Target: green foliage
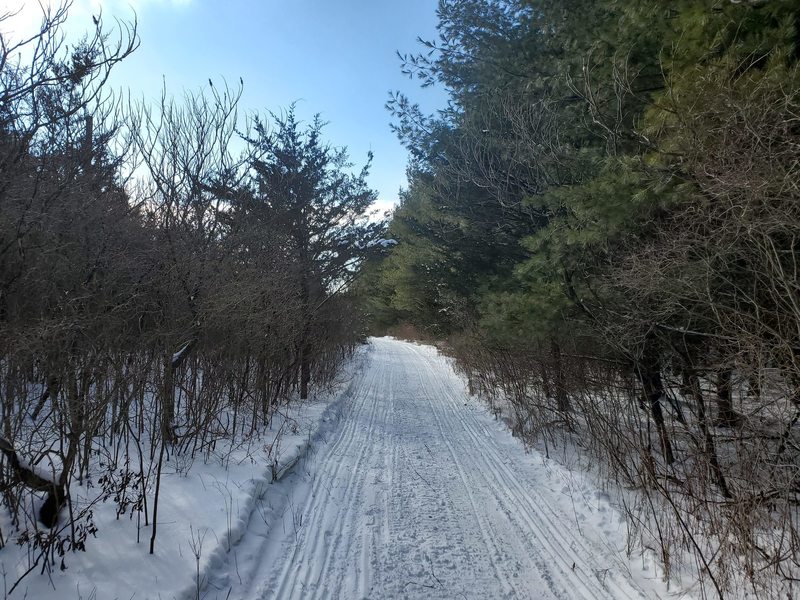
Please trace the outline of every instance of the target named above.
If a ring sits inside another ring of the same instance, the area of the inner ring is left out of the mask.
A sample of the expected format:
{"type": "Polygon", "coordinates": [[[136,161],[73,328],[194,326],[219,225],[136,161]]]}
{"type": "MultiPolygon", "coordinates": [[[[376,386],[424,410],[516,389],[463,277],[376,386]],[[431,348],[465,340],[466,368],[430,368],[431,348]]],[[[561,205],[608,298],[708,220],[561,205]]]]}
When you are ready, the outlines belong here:
{"type": "Polygon", "coordinates": [[[259,120],[254,121],[256,137],[249,140],[252,148],[252,188],[250,202],[239,206],[244,217],[257,217],[287,233],[289,257],[297,266],[306,300],[312,292],[319,299],[349,279],[357,267],[370,252],[384,227],[383,223],[369,222],[367,213],[377,194],[365,183],[372,156],[357,175],[350,172],[351,164],[345,149],[335,149],[322,140],[323,123],[318,116],[304,131],[291,108],[283,118],[275,117],[275,130],[259,120]]]}
{"type": "MultiPolygon", "coordinates": [[[[456,332],[458,362],[480,391],[509,400],[523,436],[537,418],[552,432],[553,416],[580,410],[573,424],[601,451],[614,476],[667,500],[674,512],[657,531],[680,530],[689,522],[717,543],[711,557],[695,544],[694,557],[720,598],[745,580],[758,597],[784,597],[794,584],[796,521],[798,455],[791,441],[800,415],[800,309],[797,302],[800,217],[800,64],[800,4],[795,0],[535,0],[442,0],[438,41],[426,42],[425,54],[404,57],[406,71],[428,85],[445,85],[451,105],[436,117],[426,117],[403,95],[389,101],[399,135],[414,157],[411,189],[391,225],[401,243],[381,266],[382,300],[399,311],[394,315],[440,335],[456,332]],[[618,468],[627,442],[637,463],[618,468]],[[676,392],[689,401],[680,406],[672,401],[676,392]],[[719,434],[725,427],[736,428],[736,435],[719,434]],[[450,318],[461,301],[460,319],[450,318]]],[[[666,571],[675,548],[691,548],[695,539],[681,534],[672,542],[661,539],[666,571]]]]}
{"type": "Polygon", "coordinates": [[[408,191],[404,193],[402,206],[396,211],[388,233],[389,237],[399,243],[391,254],[380,266],[380,287],[398,321],[411,320],[425,330],[439,334],[448,332],[459,318],[461,307],[451,302],[457,297],[456,290],[463,291],[458,279],[459,267],[463,262],[463,253],[456,249],[449,253],[450,242],[459,230],[458,223],[448,217],[431,185],[430,179],[420,176],[408,191]]]}
{"type": "Polygon", "coordinates": [[[552,1],[478,0],[440,3],[439,39],[427,42],[424,54],[403,56],[405,71],[428,85],[444,85],[451,94],[451,107],[436,117],[426,117],[403,96],[389,102],[401,140],[407,144],[415,160],[411,186],[390,228],[401,243],[381,267],[382,298],[403,318],[442,334],[477,322],[486,335],[507,340],[556,336],[571,329],[578,319],[602,332],[621,315],[632,315],[653,299],[633,298],[619,288],[624,264],[675,223],[673,218],[687,207],[713,201],[702,193],[700,170],[709,168],[718,148],[730,147],[733,131],[745,124],[732,105],[767,106],[780,85],[792,87],[799,13],[795,2],[737,3],[709,0],[700,2],[552,1]],[[457,320],[451,318],[456,305],[462,310],[457,320]]]}

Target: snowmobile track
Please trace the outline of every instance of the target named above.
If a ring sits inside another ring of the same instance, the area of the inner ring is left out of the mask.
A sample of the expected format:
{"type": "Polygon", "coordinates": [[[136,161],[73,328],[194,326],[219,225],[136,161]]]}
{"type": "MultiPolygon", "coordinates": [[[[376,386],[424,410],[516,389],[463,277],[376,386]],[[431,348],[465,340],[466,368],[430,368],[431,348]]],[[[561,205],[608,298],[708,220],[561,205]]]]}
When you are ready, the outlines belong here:
{"type": "MultiPolygon", "coordinates": [[[[464,383],[433,348],[387,339],[374,339],[367,360],[352,385],[341,419],[309,459],[277,488],[284,496],[279,516],[266,524],[253,517],[245,542],[232,549],[233,558],[213,575],[204,598],[243,598],[248,600],[441,598],[466,599],[612,599],[667,598],[670,594],[652,571],[644,572],[620,553],[624,540],[609,506],[596,498],[569,496],[563,468],[549,468],[543,459],[527,453],[476,401],[467,396],[464,383]],[[607,520],[589,518],[599,512],[608,514],[607,520]]],[[[268,489],[263,502],[274,502],[268,489]]]]}

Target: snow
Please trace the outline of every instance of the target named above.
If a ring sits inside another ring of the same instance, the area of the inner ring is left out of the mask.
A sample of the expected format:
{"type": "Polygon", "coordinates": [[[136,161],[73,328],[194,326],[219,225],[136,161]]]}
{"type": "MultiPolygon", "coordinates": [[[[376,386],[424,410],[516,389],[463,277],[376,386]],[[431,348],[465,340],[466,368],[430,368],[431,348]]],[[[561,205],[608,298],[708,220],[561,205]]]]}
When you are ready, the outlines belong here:
{"type": "Polygon", "coordinates": [[[40,462],[32,464],[23,457],[19,456],[17,458],[20,468],[25,469],[33,473],[41,479],[48,482],[56,483],[62,470],[62,463],[51,454],[45,454],[40,462]]]}
{"type": "Polygon", "coordinates": [[[191,349],[193,342],[189,341],[184,344],[177,352],[173,354],[171,360],[171,364],[173,368],[177,368],[191,349]]]}
{"type": "Polygon", "coordinates": [[[381,238],[381,239],[372,240],[366,244],[366,248],[370,248],[374,247],[379,246],[384,249],[393,247],[393,246],[397,245],[397,241],[393,239],[385,239],[381,238]]]}
{"type": "MultiPolygon", "coordinates": [[[[270,431],[248,444],[233,448],[220,444],[213,459],[207,462],[173,456],[164,465],[159,502],[158,525],[154,555],[149,554],[150,528],[137,521],[136,512],[129,510],[118,519],[116,502],[98,502],[102,483],[72,487],[73,505],[90,509],[99,532],[86,540],[86,552],[66,552],[62,571],[59,557],[48,573],[40,574],[41,566],[25,578],[9,597],[48,600],[71,598],[180,599],[197,597],[198,582],[202,584],[208,571],[223,563],[229,551],[246,533],[248,523],[265,497],[269,497],[274,474],[280,476],[308,451],[321,427],[337,411],[345,381],[339,390],[308,403],[297,405],[286,418],[276,418],[270,431]]],[[[0,552],[0,572],[4,575],[6,591],[28,568],[27,545],[17,545],[12,537],[0,552]]],[[[50,465],[37,465],[36,472],[49,478],[50,465]]],[[[3,512],[2,531],[14,531],[3,512]]],[[[151,489],[147,499],[153,509],[151,489]]]]}
{"type": "Polygon", "coordinates": [[[373,339],[368,365],[356,377],[342,406],[341,423],[327,434],[305,462],[275,487],[243,538],[209,579],[204,598],[281,599],[306,598],[555,598],[665,598],[671,595],[646,556],[631,560],[625,557],[625,521],[593,485],[536,453],[528,453],[478,401],[469,397],[464,383],[435,349],[389,339],[373,339]]]}
{"type": "MultiPolygon", "coordinates": [[[[27,577],[11,597],[51,600],[58,598],[201,598],[212,599],[375,598],[460,598],[615,599],[672,597],[647,555],[626,558],[625,520],[589,480],[534,451],[528,453],[480,401],[468,396],[465,383],[434,348],[383,338],[374,340],[352,366],[352,377],[325,400],[299,406],[277,453],[268,434],[257,447],[230,449],[216,461],[183,464],[172,457],[163,475],[155,556],[147,554],[150,530],[142,525],[141,543],[136,543],[137,523],[124,515],[116,521],[114,505],[100,504],[95,509],[98,539],[88,539],[86,553],[66,554],[66,570],[27,577]]],[[[11,581],[25,564],[24,550],[10,542],[0,553],[0,567],[11,581]]]]}

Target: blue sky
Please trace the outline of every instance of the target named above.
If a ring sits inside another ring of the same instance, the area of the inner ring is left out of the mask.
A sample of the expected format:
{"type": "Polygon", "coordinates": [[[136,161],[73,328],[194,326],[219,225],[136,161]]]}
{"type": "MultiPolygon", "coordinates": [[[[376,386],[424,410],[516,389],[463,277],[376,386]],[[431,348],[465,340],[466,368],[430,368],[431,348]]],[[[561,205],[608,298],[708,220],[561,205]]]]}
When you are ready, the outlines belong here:
{"type": "MultiPolygon", "coordinates": [[[[106,25],[113,24],[113,18],[130,19],[135,12],[138,18],[141,47],[118,68],[111,85],[129,88],[133,95],[156,100],[165,81],[169,93],[180,96],[185,89],[196,90],[208,85],[209,78],[219,83],[224,77],[233,87],[241,76],[245,85],[240,107],[242,114],[278,112],[296,101],[299,118],[308,121],[317,112],[330,124],[324,129],[327,140],[337,146],[347,146],[353,162],[360,168],[369,150],[375,153],[369,184],[378,191],[381,209],[397,201],[399,187],[406,185],[405,172],[407,154],[389,128],[390,116],[384,107],[390,90],[403,90],[430,112],[445,105],[445,95],[441,89],[420,89],[417,83],[402,75],[396,51],[411,52],[421,49],[415,38],[435,38],[437,0],[206,0],[73,0],[68,32],[73,35],[91,26],[91,16],[101,9],[106,25]]],[[[11,5],[25,5],[15,23],[21,29],[39,21],[41,14],[37,1],[11,0],[11,5]]]]}

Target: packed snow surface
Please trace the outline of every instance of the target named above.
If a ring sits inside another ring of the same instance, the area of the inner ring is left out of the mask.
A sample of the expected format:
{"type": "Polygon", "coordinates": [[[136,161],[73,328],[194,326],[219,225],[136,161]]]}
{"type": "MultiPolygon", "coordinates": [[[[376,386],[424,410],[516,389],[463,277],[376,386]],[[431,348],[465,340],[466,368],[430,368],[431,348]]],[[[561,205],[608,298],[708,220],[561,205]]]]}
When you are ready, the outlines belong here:
{"type": "Polygon", "coordinates": [[[463,381],[433,348],[384,338],[372,340],[372,347],[341,402],[339,412],[317,438],[313,450],[263,496],[261,507],[254,510],[243,538],[210,571],[200,595],[206,598],[279,599],[347,599],[442,598],[465,599],[594,599],[665,598],[672,596],[645,557],[625,558],[625,522],[590,482],[535,452],[528,452],[477,400],[468,396],[463,381]]]}

